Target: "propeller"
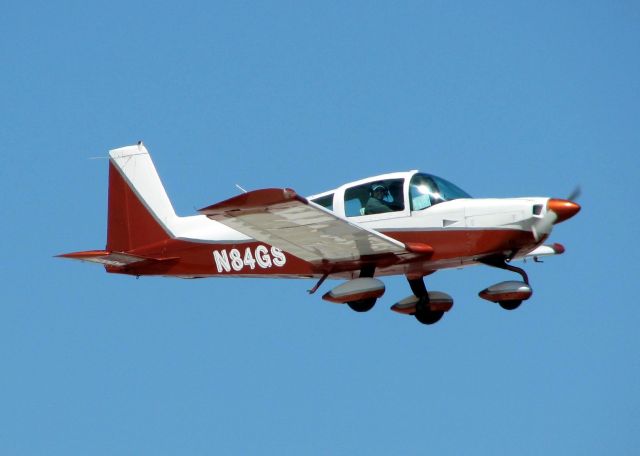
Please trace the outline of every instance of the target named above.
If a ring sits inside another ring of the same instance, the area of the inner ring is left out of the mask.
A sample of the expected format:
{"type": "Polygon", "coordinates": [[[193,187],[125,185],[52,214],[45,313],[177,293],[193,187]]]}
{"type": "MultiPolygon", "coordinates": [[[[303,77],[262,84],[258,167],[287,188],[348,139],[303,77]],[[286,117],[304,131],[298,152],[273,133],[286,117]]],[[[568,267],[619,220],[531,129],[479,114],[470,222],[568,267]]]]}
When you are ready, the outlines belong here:
{"type": "Polygon", "coordinates": [[[580,206],[573,201],[578,199],[581,194],[581,189],[578,185],[566,199],[560,199],[552,198],[547,201],[547,211],[541,219],[532,225],[531,230],[536,241],[540,241],[543,236],[551,233],[553,225],[559,223],[572,217],[580,210],[580,206]]]}
{"type": "Polygon", "coordinates": [[[572,201],[577,201],[580,196],[581,196],[582,192],[581,188],[579,185],[574,188],[574,189],[567,198],[567,200],[572,201]]]}
{"type": "Polygon", "coordinates": [[[550,234],[553,225],[557,218],[557,216],[554,211],[548,210],[546,214],[538,221],[532,225],[531,229],[535,240],[538,241],[546,234],[550,234]]]}

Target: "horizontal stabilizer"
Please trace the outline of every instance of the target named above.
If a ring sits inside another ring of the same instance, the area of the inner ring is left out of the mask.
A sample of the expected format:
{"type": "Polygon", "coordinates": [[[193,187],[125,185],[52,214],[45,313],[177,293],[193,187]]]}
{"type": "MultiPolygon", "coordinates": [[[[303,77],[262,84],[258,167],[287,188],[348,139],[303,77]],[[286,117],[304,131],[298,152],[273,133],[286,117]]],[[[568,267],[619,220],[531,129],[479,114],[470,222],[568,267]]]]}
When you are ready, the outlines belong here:
{"type": "Polygon", "coordinates": [[[113,267],[125,267],[136,264],[145,263],[152,263],[170,261],[178,258],[158,258],[142,257],[140,256],[117,252],[112,252],[104,250],[93,250],[91,251],[83,251],[57,255],[57,257],[72,259],[102,264],[113,267]]]}

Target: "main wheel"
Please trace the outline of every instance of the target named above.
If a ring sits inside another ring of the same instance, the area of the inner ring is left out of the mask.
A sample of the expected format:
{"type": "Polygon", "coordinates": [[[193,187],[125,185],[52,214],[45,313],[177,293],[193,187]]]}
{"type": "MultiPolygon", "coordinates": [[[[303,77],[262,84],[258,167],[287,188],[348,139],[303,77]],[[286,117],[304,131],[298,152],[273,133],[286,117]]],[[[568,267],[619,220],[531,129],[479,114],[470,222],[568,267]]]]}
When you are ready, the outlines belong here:
{"type": "Polygon", "coordinates": [[[348,306],[353,310],[357,312],[366,312],[372,309],[376,302],[377,298],[370,298],[368,299],[364,299],[355,301],[347,302],[348,306]]]}
{"type": "Polygon", "coordinates": [[[414,314],[415,318],[421,323],[426,325],[430,325],[435,323],[439,321],[444,315],[444,311],[433,311],[424,309],[419,311],[414,314]]]}
{"type": "Polygon", "coordinates": [[[511,300],[509,301],[499,301],[499,304],[503,309],[508,310],[514,310],[518,308],[521,304],[523,300],[511,300]]]}

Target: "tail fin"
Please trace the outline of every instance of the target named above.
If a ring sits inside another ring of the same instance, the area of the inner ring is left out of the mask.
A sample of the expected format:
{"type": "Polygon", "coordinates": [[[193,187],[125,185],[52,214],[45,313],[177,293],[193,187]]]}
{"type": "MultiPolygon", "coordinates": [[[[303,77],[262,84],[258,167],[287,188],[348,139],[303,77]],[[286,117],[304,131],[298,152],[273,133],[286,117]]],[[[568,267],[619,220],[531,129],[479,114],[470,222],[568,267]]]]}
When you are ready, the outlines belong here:
{"type": "Polygon", "coordinates": [[[146,245],[154,244],[173,237],[170,227],[175,223],[177,216],[146,148],[141,142],[136,145],[110,150],[107,239],[106,251],[115,252],[127,252],[146,245]]]}

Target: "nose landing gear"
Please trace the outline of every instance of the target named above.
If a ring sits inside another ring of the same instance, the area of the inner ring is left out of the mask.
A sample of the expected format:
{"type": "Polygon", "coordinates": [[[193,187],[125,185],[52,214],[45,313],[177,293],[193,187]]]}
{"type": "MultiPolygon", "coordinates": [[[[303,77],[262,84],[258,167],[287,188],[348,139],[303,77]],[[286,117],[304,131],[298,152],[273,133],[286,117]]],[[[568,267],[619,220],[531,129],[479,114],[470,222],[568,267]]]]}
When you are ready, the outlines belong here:
{"type": "Polygon", "coordinates": [[[481,291],[478,295],[482,298],[497,303],[505,310],[514,310],[518,308],[524,300],[529,299],[533,293],[526,273],[523,269],[507,264],[505,258],[494,257],[481,260],[486,265],[515,272],[522,276],[523,281],[506,281],[495,284],[481,291]]]}
{"type": "Polygon", "coordinates": [[[518,308],[521,304],[523,300],[511,300],[509,301],[497,301],[500,306],[500,307],[506,310],[514,310],[518,308]]]}

